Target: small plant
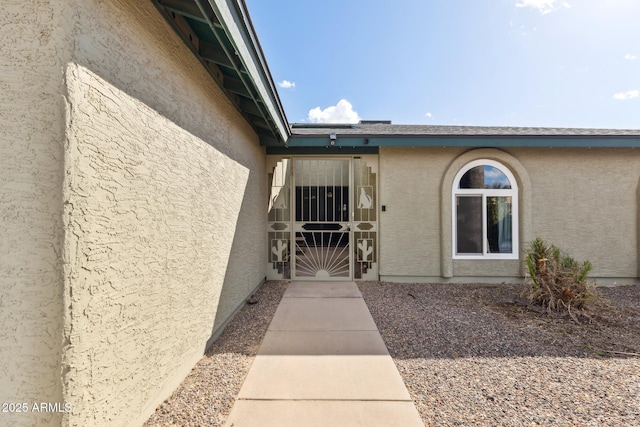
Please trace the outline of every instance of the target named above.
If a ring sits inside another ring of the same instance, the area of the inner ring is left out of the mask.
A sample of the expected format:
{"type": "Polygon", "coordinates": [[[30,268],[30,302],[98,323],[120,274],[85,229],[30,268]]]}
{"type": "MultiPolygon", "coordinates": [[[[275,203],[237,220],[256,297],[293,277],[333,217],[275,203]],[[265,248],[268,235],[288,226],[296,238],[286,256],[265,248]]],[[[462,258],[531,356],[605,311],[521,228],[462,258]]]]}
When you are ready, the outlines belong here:
{"type": "Polygon", "coordinates": [[[592,268],[591,262],[587,261],[580,263],[555,246],[551,245],[537,237],[529,246],[526,258],[526,263],[528,270],[527,287],[525,292],[529,303],[537,303],[550,312],[556,312],[567,311],[576,321],[575,310],[582,310],[598,297],[594,285],[588,282],[588,275],[592,268]]]}

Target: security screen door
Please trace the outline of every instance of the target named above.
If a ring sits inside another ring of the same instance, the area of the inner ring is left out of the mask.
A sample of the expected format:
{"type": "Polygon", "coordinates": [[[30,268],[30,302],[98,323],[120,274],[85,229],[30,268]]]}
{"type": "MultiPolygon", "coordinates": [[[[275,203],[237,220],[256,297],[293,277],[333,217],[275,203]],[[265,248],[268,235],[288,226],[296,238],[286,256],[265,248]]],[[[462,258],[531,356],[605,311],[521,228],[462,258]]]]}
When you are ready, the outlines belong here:
{"type": "Polygon", "coordinates": [[[275,158],[270,160],[268,178],[270,185],[268,204],[268,220],[267,231],[269,246],[268,250],[267,277],[271,280],[301,279],[306,280],[378,280],[377,242],[378,226],[377,170],[378,160],[376,155],[324,158],[294,157],[275,158]]]}
{"type": "Polygon", "coordinates": [[[353,270],[350,215],[352,194],[349,187],[352,180],[351,159],[294,159],[293,165],[294,217],[293,225],[295,249],[292,276],[295,279],[349,280],[353,279],[353,270]]]}

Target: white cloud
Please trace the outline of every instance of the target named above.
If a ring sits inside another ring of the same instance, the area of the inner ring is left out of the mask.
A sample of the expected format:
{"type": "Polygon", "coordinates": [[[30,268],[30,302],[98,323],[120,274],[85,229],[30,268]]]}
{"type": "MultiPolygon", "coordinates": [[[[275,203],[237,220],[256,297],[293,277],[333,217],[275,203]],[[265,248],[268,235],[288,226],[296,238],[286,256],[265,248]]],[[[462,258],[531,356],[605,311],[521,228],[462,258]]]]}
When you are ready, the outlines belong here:
{"type": "Polygon", "coordinates": [[[623,57],[627,60],[635,60],[639,58],[636,55],[632,54],[628,54],[623,57]]]}
{"type": "Polygon", "coordinates": [[[521,3],[516,3],[516,7],[521,8],[530,7],[539,10],[542,15],[550,13],[561,8],[571,8],[571,6],[568,2],[564,2],[560,5],[556,5],[557,0],[521,0],[521,3]]]}
{"type": "Polygon", "coordinates": [[[628,90],[630,91],[622,92],[614,94],[613,98],[617,100],[627,100],[639,97],[640,95],[640,90],[628,90]]]}
{"type": "Polygon", "coordinates": [[[484,171],[485,183],[490,182],[489,186],[492,187],[497,183],[499,183],[501,188],[509,185],[509,181],[505,174],[496,168],[485,166],[484,171]]]}
{"type": "Polygon", "coordinates": [[[360,118],[357,112],[353,110],[352,104],[345,99],[341,99],[337,104],[338,105],[328,107],[323,110],[319,107],[314,108],[309,111],[308,116],[309,120],[313,123],[359,123],[360,118]]]}
{"type": "Polygon", "coordinates": [[[430,112],[428,112],[424,115],[428,118],[432,118],[432,113],[430,112]]]}
{"type": "Polygon", "coordinates": [[[282,88],[287,89],[295,88],[296,85],[295,82],[291,82],[287,80],[283,80],[283,81],[278,83],[278,86],[282,88]]]}

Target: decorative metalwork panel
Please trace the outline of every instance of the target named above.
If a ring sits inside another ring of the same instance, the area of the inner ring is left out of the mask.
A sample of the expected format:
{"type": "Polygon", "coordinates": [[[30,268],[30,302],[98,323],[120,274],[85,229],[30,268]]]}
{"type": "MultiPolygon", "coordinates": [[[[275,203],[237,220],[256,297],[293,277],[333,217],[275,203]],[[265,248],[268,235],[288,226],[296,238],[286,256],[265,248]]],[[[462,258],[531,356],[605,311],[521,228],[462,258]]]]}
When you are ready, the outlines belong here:
{"type": "Polygon", "coordinates": [[[349,223],[351,200],[351,161],[347,159],[294,159],[294,216],[295,248],[293,274],[294,278],[315,278],[343,280],[352,279],[352,260],[350,224],[349,223]]]}
{"type": "Polygon", "coordinates": [[[362,262],[373,262],[375,257],[374,252],[374,238],[358,238],[364,233],[357,233],[356,237],[357,247],[357,261],[362,262]]]}
{"type": "Polygon", "coordinates": [[[354,279],[377,280],[378,276],[377,247],[377,156],[364,156],[353,159],[353,183],[355,190],[354,232],[353,236],[355,257],[354,274],[354,279]]]}
{"type": "Polygon", "coordinates": [[[290,204],[291,160],[285,158],[275,163],[268,175],[268,182],[270,183],[268,205],[268,257],[267,278],[272,279],[291,279],[291,208],[290,204]]]}
{"type": "Polygon", "coordinates": [[[269,263],[273,273],[270,278],[287,279],[291,278],[291,232],[268,232],[269,250],[269,263]]]}
{"type": "Polygon", "coordinates": [[[375,157],[368,159],[361,157],[354,159],[354,186],[356,189],[356,207],[353,219],[357,222],[377,222],[377,158],[375,157]]]}
{"type": "Polygon", "coordinates": [[[350,263],[349,232],[295,232],[296,237],[295,274],[297,278],[323,278],[325,279],[336,278],[350,279],[350,263]]]}
{"type": "MultiPolygon", "coordinates": [[[[271,240],[271,262],[276,263],[281,263],[285,262],[289,260],[289,238],[275,238],[271,240]]],[[[289,237],[287,232],[287,236],[281,236],[284,237],[289,237]]],[[[276,234],[275,232],[271,234],[276,234]]],[[[276,237],[275,235],[271,237],[276,237]]]]}
{"type": "Polygon", "coordinates": [[[377,156],[362,156],[351,158],[286,158],[270,160],[268,212],[268,260],[267,277],[271,279],[378,280],[378,237],[377,156]]]}
{"type": "Polygon", "coordinates": [[[335,160],[313,159],[294,159],[295,185],[295,222],[320,222],[324,223],[349,222],[350,190],[350,161],[346,159],[335,160]]]}

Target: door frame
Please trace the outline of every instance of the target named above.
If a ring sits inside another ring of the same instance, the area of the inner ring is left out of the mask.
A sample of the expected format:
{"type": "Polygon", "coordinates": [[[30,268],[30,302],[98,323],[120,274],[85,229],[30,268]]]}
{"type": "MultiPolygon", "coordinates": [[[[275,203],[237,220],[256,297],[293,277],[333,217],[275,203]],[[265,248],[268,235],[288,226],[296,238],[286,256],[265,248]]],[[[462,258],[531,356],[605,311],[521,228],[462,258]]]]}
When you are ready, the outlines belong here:
{"type": "MultiPolygon", "coordinates": [[[[333,280],[349,281],[368,280],[379,280],[381,215],[380,188],[380,159],[378,154],[357,154],[331,155],[293,154],[289,155],[267,155],[267,215],[266,279],[271,280],[294,280],[293,270],[294,254],[296,249],[295,232],[295,208],[294,193],[297,191],[294,184],[293,165],[296,160],[349,160],[350,211],[348,221],[344,222],[350,224],[349,235],[350,252],[349,256],[350,270],[349,277],[329,278],[333,280]],[[365,188],[373,203],[372,207],[356,206],[361,200],[361,186],[365,188]]],[[[328,278],[307,276],[294,279],[306,281],[323,281],[328,278]]]]}
{"type": "Polygon", "coordinates": [[[318,281],[319,278],[323,281],[354,281],[353,227],[352,226],[355,213],[353,204],[354,200],[353,187],[354,183],[353,168],[353,156],[291,156],[291,171],[290,202],[291,234],[291,254],[292,258],[291,267],[291,279],[299,281],[318,281]],[[303,161],[307,160],[324,161],[347,161],[348,169],[348,217],[347,221],[324,221],[328,224],[331,223],[342,224],[348,228],[342,231],[348,233],[348,244],[347,253],[349,268],[347,277],[324,277],[320,278],[313,276],[298,276],[296,267],[298,254],[297,251],[296,233],[306,231],[301,229],[301,225],[312,221],[296,221],[297,194],[296,181],[297,177],[296,164],[299,160],[303,161]]]}

